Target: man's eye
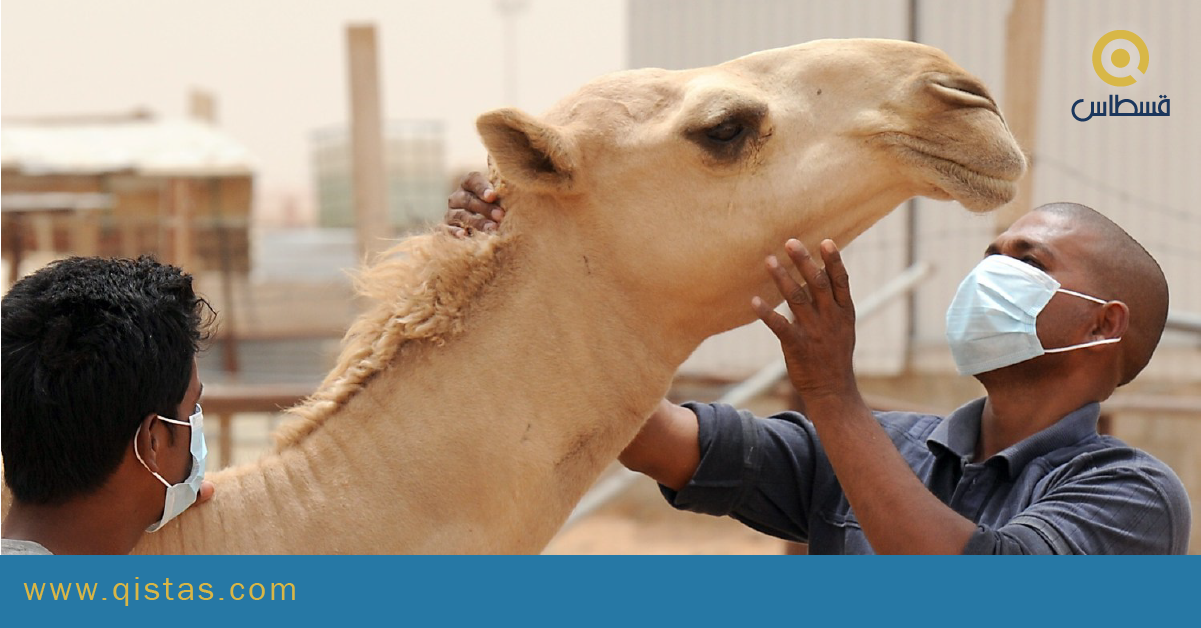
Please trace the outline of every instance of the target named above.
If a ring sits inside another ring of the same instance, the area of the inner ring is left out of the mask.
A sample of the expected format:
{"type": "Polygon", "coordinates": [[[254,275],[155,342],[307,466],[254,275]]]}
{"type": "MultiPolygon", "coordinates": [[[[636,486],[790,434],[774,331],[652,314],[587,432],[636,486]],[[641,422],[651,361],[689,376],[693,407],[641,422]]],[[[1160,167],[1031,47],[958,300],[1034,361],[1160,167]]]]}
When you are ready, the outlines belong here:
{"type": "Polygon", "coordinates": [[[1030,256],[1024,256],[1019,260],[1041,270],[1045,270],[1045,268],[1037,259],[1030,256]]]}

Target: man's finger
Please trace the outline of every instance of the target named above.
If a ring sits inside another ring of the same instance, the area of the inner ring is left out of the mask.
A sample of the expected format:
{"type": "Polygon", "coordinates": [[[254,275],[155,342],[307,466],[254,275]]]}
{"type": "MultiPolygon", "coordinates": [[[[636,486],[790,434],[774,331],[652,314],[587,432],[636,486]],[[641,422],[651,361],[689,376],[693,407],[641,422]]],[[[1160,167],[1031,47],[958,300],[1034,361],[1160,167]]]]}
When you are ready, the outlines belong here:
{"type": "Polygon", "coordinates": [[[487,177],[478,171],[474,171],[467,174],[462,181],[460,186],[473,194],[480,199],[488,203],[493,203],[497,197],[496,193],[487,177]]]}
{"type": "Polygon", "coordinates": [[[751,304],[758,317],[763,321],[782,343],[791,343],[796,340],[797,332],[795,326],[791,323],[783,316],[776,312],[766,304],[763,300],[756,296],[752,298],[751,304]]]}
{"type": "Polygon", "coordinates": [[[793,279],[779,262],[775,256],[769,256],[766,261],[766,267],[780,293],[784,298],[797,321],[803,320],[812,315],[812,305],[810,297],[806,289],[793,279]]]}
{"type": "Polygon", "coordinates": [[[834,241],[826,239],[821,243],[820,248],[826,271],[832,285],[832,292],[835,302],[841,307],[853,311],[854,307],[851,297],[849,282],[849,274],[842,260],[840,251],[834,241]]]}
{"type": "Polygon", "coordinates": [[[504,212],[499,205],[485,202],[467,190],[460,189],[453,192],[448,198],[448,208],[452,210],[457,209],[462,209],[478,215],[498,221],[504,217],[504,212]]]}
{"type": "Polygon", "coordinates": [[[447,212],[445,222],[453,226],[466,227],[482,231],[489,232],[495,231],[497,227],[496,223],[480,215],[464,209],[452,209],[447,212]]]}
{"type": "Polygon", "coordinates": [[[211,481],[206,480],[202,481],[197,498],[198,503],[202,503],[207,501],[212,498],[215,493],[215,486],[211,481]]]}
{"type": "Polygon", "coordinates": [[[792,261],[796,266],[807,286],[815,307],[819,310],[831,303],[833,299],[830,290],[830,282],[825,270],[821,269],[803,244],[798,239],[790,239],[785,243],[785,248],[792,261]]]}

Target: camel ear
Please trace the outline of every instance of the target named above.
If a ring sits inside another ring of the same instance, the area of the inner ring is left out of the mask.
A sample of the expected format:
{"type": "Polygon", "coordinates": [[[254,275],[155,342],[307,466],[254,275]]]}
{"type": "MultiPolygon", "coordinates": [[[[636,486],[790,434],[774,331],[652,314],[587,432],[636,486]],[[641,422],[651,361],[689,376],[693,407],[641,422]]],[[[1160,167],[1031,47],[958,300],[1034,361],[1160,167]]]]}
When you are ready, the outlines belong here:
{"type": "Polygon", "coordinates": [[[504,108],[485,113],[477,119],[477,128],[500,176],[518,186],[548,192],[569,192],[572,187],[576,161],[574,146],[559,129],[545,124],[518,109],[504,108]]]}

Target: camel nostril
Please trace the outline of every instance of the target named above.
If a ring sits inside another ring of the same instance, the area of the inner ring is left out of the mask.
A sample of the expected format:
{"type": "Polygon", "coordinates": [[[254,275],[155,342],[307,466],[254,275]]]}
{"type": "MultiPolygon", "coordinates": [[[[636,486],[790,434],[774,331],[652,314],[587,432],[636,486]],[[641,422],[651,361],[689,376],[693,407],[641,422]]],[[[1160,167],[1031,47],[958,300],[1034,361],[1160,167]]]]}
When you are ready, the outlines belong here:
{"type": "Polygon", "coordinates": [[[953,104],[972,107],[982,107],[1000,115],[998,107],[983,85],[973,79],[947,76],[944,75],[931,80],[929,85],[940,98],[953,104]]]}
{"type": "Polygon", "coordinates": [[[949,77],[945,80],[940,82],[943,86],[988,100],[992,100],[982,84],[966,79],[958,79],[949,77]]]}

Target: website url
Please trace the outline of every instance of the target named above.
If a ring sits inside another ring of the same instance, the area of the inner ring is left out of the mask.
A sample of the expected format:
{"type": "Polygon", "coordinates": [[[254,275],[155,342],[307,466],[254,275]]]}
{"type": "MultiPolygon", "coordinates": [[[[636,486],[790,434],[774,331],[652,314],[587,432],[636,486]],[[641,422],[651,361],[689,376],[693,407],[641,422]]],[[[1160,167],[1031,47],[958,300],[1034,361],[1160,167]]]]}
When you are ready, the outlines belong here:
{"type": "Polygon", "coordinates": [[[222,591],[223,595],[214,598],[213,584],[206,582],[195,584],[189,582],[173,583],[167,577],[161,582],[138,582],[136,577],[134,583],[122,582],[113,584],[110,593],[101,594],[99,583],[23,583],[28,601],[111,601],[123,602],[127,607],[131,602],[163,600],[204,601],[246,600],[259,601],[294,601],[296,593],[294,583],[234,583],[222,591]]]}

